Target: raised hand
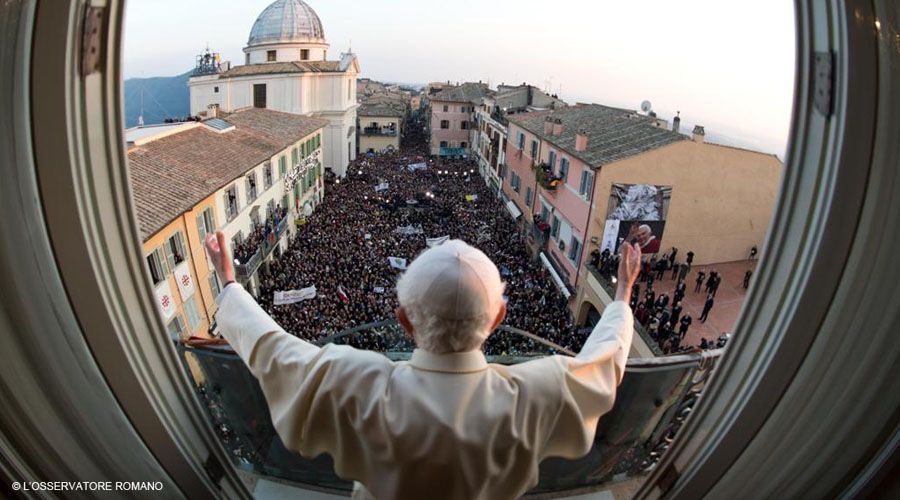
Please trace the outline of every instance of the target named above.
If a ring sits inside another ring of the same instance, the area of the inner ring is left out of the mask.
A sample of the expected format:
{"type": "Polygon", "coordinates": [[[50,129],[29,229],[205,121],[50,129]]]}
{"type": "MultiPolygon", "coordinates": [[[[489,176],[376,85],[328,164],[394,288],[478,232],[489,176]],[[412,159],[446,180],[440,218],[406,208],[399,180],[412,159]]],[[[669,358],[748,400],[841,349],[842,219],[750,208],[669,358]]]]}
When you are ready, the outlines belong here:
{"type": "Polygon", "coordinates": [[[618,271],[618,279],[616,295],[616,300],[625,300],[630,296],[631,290],[638,276],[641,264],[641,253],[640,244],[625,242],[621,246],[621,254],[618,271]]]}
{"type": "Polygon", "coordinates": [[[207,234],[205,244],[210,259],[219,277],[220,281],[224,284],[231,282],[236,281],[234,267],[223,232],[217,231],[215,237],[211,234],[207,234]]]}

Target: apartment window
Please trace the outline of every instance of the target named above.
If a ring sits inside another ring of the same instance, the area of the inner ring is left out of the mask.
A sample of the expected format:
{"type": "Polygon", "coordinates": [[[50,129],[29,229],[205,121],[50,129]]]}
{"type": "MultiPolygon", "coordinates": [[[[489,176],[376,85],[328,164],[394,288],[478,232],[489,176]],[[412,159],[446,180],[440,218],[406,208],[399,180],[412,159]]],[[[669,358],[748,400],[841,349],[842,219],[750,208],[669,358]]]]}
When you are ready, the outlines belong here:
{"type": "Polygon", "coordinates": [[[467,130],[469,127],[469,125],[467,121],[464,121],[460,122],[460,128],[463,130],[467,130]]]}
{"type": "Polygon", "coordinates": [[[530,156],[531,158],[536,160],[537,159],[538,151],[538,143],[536,140],[532,140],[531,143],[531,152],[530,156]]]}
{"type": "Polygon", "coordinates": [[[440,124],[440,128],[443,129],[449,129],[450,122],[448,121],[450,120],[441,120],[440,124]]]}
{"type": "Polygon", "coordinates": [[[556,152],[551,150],[549,153],[548,160],[548,164],[551,172],[555,171],[556,163],[556,152]]]}
{"type": "Polygon", "coordinates": [[[167,330],[171,338],[180,338],[188,336],[186,332],[185,324],[180,315],[175,315],[171,321],[167,325],[167,330]]]}
{"type": "Polygon", "coordinates": [[[449,107],[446,105],[444,105],[443,108],[443,112],[447,112],[449,111],[449,107]]]}
{"type": "Polygon", "coordinates": [[[571,238],[568,252],[568,256],[569,260],[573,262],[578,267],[580,257],[581,243],[574,235],[571,238]]]}
{"type": "Polygon", "coordinates": [[[276,61],[276,50],[268,50],[267,53],[267,62],[272,62],[276,61]]]}
{"type": "Polygon", "coordinates": [[[291,153],[291,159],[292,165],[296,165],[299,164],[299,152],[297,147],[293,147],[291,153]]]}
{"type": "Polygon", "coordinates": [[[170,269],[175,269],[173,268],[185,260],[185,248],[182,231],[176,231],[167,241],[165,246],[166,252],[166,259],[170,269]]]}
{"type": "Polygon", "coordinates": [[[255,172],[251,172],[250,174],[245,177],[247,192],[247,203],[248,205],[258,196],[257,190],[256,177],[255,172]]]}
{"type": "Polygon", "coordinates": [[[161,249],[158,246],[153,252],[146,257],[148,266],[154,286],[164,281],[168,273],[168,269],[166,265],[166,261],[163,257],[161,249]]]}
{"type": "Polygon", "coordinates": [[[208,207],[199,214],[197,216],[198,232],[201,242],[205,240],[207,234],[211,234],[215,232],[215,225],[211,207],[208,207]]]}
{"type": "Polygon", "coordinates": [[[551,238],[557,239],[559,235],[560,229],[560,220],[555,214],[552,218],[551,229],[551,238]]]}
{"type": "Polygon", "coordinates": [[[582,173],[580,185],[579,190],[579,194],[585,198],[589,198],[591,194],[593,186],[594,180],[594,175],[592,171],[585,169],[582,173]]]}
{"type": "Polygon", "coordinates": [[[466,148],[468,145],[469,144],[465,141],[464,141],[460,143],[460,147],[462,148],[466,148]]]}
{"type": "Polygon", "coordinates": [[[304,61],[309,59],[309,50],[307,49],[301,49],[300,52],[300,59],[304,61]]]}
{"type": "Polygon", "coordinates": [[[196,301],[196,296],[194,295],[187,299],[184,303],[184,308],[187,316],[188,322],[190,329],[189,333],[196,331],[200,324],[200,318],[197,310],[196,301]]]}
{"type": "Polygon", "coordinates": [[[253,106],[256,108],[266,108],[266,84],[253,84],[253,106]]]}
{"type": "Polygon", "coordinates": [[[511,181],[513,188],[516,193],[520,192],[521,182],[521,178],[519,175],[514,172],[512,175],[511,181]]]}
{"type": "Polygon", "coordinates": [[[224,196],[226,215],[227,220],[229,221],[236,217],[239,211],[239,201],[237,195],[237,190],[236,185],[233,185],[225,191],[224,196]]]}
{"type": "Polygon", "coordinates": [[[221,287],[218,280],[217,276],[215,272],[211,272],[208,279],[209,279],[210,290],[211,290],[214,298],[218,297],[221,292],[221,287]]]}
{"type": "Polygon", "coordinates": [[[218,86],[214,86],[214,93],[219,93],[219,88],[218,86]]]}
{"type": "Polygon", "coordinates": [[[264,188],[266,189],[270,188],[273,184],[272,167],[270,162],[266,162],[264,166],[264,188]]]}
{"type": "Polygon", "coordinates": [[[521,132],[518,133],[517,142],[517,149],[522,150],[524,149],[525,139],[525,135],[521,132]]]}
{"type": "Polygon", "coordinates": [[[289,199],[289,194],[285,193],[282,199],[281,203],[281,207],[286,209],[288,208],[290,204],[289,199]]]}
{"type": "Polygon", "coordinates": [[[441,148],[445,148],[448,147],[448,142],[446,141],[440,141],[439,145],[440,145],[441,148]]]}
{"type": "Polygon", "coordinates": [[[533,188],[529,187],[526,190],[526,195],[525,200],[527,208],[532,206],[533,198],[533,194],[532,189],[533,188]]]}
{"type": "Polygon", "coordinates": [[[567,182],[568,171],[569,169],[569,160],[566,158],[561,158],[560,161],[559,177],[562,179],[563,183],[567,182]]]}

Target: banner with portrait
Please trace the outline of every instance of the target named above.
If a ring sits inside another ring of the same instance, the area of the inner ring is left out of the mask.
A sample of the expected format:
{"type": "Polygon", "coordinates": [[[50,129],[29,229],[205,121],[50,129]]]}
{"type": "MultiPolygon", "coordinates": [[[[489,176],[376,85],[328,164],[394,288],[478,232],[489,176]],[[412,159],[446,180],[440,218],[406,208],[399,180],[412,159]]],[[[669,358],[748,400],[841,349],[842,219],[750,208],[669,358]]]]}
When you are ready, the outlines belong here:
{"type": "Polygon", "coordinates": [[[614,183],[611,188],[606,220],[600,250],[609,250],[614,253],[618,252],[620,246],[628,237],[641,244],[643,254],[660,253],[663,233],[672,191],[671,186],[640,184],[624,184],[614,183]]]}

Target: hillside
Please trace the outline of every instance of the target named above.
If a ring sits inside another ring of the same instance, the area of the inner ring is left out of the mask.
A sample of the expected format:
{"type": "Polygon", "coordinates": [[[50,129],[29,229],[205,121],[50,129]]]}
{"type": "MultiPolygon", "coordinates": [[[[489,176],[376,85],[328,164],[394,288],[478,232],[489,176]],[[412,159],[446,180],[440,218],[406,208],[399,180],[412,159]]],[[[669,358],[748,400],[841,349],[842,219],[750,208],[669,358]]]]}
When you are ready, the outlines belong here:
{"type": "Polygon", "coordinates": [[[136,126],[143,105],[144,124],[163,123],[166,118],[183,118],[190,112],[188,81],[191,71],[178,75],[167,77],[133,78],[125,80],[124,87],[125,121],[127,127],[136,126]]]}

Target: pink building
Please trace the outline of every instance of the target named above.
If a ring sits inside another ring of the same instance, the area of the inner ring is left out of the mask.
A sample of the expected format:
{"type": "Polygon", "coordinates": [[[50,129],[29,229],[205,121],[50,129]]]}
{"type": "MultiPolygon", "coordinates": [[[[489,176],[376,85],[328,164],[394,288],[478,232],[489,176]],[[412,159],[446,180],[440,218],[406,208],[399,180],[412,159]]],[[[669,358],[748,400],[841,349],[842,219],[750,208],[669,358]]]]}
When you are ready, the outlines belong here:
{"type": "Polygon", "coordinates": [[[590,215],[598,204],[607,205],[607,200],[594,200],[595,174],[602,165],[682,140],[687,137],[654,125],[649,117],[639,116],[633,112],[597,105],[579,105],[556,110],[510,115],[509,136],[506,153],[509,181],[503,184],[503,191],[522,211],[544,262],[567,288],[569,292],[574,291],[578,282],[582,262],[591,249],[586,243],[590,229],[590,215]]]}
{"type": "Polygon", "coordinates": [[[430,97],[431,109],[431,123],[430,154],[441,156],[461,156],[467,154],[472,144],[472,137],[475,132],[474,117],[476,107],[480,106],[484,97],[492,93],[485,84],[477,83],[466,83],[459,86],[443,90],[430,97]]]}

